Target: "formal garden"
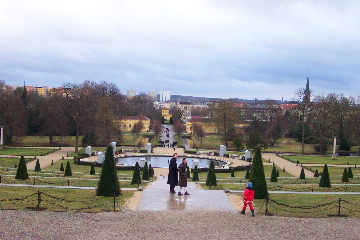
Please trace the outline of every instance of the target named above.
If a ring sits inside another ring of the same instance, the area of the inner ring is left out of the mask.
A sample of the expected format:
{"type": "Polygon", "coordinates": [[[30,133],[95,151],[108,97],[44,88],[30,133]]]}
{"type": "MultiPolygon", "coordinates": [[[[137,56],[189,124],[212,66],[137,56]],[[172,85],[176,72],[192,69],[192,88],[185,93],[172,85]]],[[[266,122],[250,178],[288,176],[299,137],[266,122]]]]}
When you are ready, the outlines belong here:
{"type": "MultiPolygon", "coordinates": [[[[0,203],[0,209],[20,209],[58,211],[77,211],[86,212],[121,211],[124,205],[133,195],[138,188],[146,187],[149,181],[133,182],[135,170],[115,170],[122,193],[111,196],[97,196],[96,191],[101,173],[101,168],[88,165],[76,165],[72,159],[78,154],[69,154],[61,159],[46,167],[36,171],[28,170],[29,179],[20,180],[15,178],[19,164],[19,156],[25,156],[25,162],[36,161],[36,156],[43,156],[55,152],[59,148],[8,148],[0,149],[0,176],[2,196],[0,203]],[[65,176],[67,164],[71,165],[71,176],[65,176]],[[12,155],[13,157],[1,157],[1,155],[12,155]],[[34,185],[41,185],[41,188],[35,188],[34,185]],[[13,184],[11,187],[3,185],[13,184]]],[[[280,216],[313,217],[343,216],[352,217],[360,217],[359,207],[360,203],[359,195],[354,194],[360,192],[360,170],[357,165],[360,161],[360,157],[338,157],[334,159],[317,155],[309,155],[285,154],[283,158],[294,163],[298,163],[315,174],[311,176],[306,176],[302,179],[298,176],[293,176],[285,170],[274,165],[266,159],[261,159],[269,197],[268,199],[257,199],[253,202],[258,213],[280,216]],[[328,170],[331,187],[320,187],[319,184],[324,164],[329,164],[328,170]],[[347,173],[351,172],[352,176],[344,179],[345,168],[347,173]],[[274,172],[277,177],[274,181],[274,172]],[[317,171],[318,176],[314,176],[317,171]]],[[[195,171],[192,171],[189,181],[196,181],[205,189],[226,190],[232,194],[241,196],[250,173],[246,171],[232,171],[225,173],[215,172],[216,184],[207,185],[208,172],[202,172],[199,168],[198,179],[192,179],[195,171]]],[[[294,147],[293,143],[280,145],[283,150],[288,150],[294,147]]],[[[105,151],[105,146],[92,149],[96,151],[105,151]]],[[[235,151],[229,151],[228,154],[240,154],[235,151]]],[[[150,182],[155,180],[154,176],[149,178],[150,182]]],[[[137,174],[142,177],[143,170],[137,174]]],[[[312,148],[306,147],[310,153],[312,148]]]]}

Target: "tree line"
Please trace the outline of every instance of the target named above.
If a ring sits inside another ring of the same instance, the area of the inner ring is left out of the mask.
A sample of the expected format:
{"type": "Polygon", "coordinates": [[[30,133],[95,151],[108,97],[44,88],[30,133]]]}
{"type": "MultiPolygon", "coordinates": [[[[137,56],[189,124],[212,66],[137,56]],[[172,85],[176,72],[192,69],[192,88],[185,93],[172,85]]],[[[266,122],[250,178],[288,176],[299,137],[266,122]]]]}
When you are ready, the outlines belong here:
{"type": "Polygon", "coordinates": [[[4,140],[5,144],[12,144],[16,137],[29,136],[49,136],[49,143],[52,143],[55,136],[76,136],[76,146],[80,145],[80,136],[84,136],[84,139],[96,139],[96,144],[106,145],[113,141],[122,142],[121,130],[112,123],[119,116],[138,116],[142,115],[147,116],[150,120],[161,119],[161,110],[157,109],[145,93],[142,93],[129,99],[125,98],[115,84],[104,82],[98,83],[91,81],[85,81],[80,84],[65,83],[62,87],[72,89],[71,94],[64,96],[60,94],[53,94],[46,97],[40,96],[36,93],[28,92],[25,87],[19,87],[13,91],[8,89],[5,81],[0,81],[0,125],[5,127],[4,134],[4,140]]]}

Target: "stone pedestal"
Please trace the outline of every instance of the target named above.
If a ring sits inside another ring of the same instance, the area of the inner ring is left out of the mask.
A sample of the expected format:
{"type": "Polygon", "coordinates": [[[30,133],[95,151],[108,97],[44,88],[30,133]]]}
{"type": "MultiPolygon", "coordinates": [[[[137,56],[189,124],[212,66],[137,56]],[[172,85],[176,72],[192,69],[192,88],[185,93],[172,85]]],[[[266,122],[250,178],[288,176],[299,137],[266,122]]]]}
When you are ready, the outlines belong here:
{"type": "Polygon", "coordinates": [[[224,145],[220,145],[220,151],[219,155],[220,157],[224,157],[224,156],[226,153],[226,146],[224,145]]]}
{"type": "Polygon", "coordinates": [[[147,153],[151,153],[152,147],[151,148],[151,143],[147,143],[146,146],[147,153]]]}
{"type": "Polygon", "coordinates": [[[105,158],[105,156],[104,152],[100,151],[98,153],[98,159],[97,163],[103,163],[105,158]]]}

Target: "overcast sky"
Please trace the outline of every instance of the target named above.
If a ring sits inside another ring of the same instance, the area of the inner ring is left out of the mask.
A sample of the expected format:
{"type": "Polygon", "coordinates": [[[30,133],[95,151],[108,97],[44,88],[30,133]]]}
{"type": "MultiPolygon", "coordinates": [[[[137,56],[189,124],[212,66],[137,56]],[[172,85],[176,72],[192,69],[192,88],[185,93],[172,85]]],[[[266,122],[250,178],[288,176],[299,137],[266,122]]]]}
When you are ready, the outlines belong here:
{"type": "Polygon", "coordinates": [[[73,0],[69,1],[61,0],[0,0],[0,80],[4,80],[8,85],[31,85],[57,87],[66,82],[79,83],[89,80],[99,82],[104,81],[114,83],[119,87],[122,93],[131,88],[138,92],[169,90],[171,94],[226,98],[259,99],[292,99],[298,89],[305,87],[307,77],[310,77],[310,87],[314,94],[342,93],[346,96],[359,96],[360,82],[360,0],[305,0],[301,1],[291,0],[180,0],[117,0],[111,1],[73,0]]]}

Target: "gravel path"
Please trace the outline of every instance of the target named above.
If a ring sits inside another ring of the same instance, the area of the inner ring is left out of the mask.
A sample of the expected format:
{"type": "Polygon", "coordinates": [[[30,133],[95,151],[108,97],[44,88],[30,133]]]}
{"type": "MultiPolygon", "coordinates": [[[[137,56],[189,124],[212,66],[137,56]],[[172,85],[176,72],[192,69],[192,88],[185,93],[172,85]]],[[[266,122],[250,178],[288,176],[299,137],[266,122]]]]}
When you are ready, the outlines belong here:
{"type": "Polygon", "coordinates": [[[191,212],[177,211],[167,212],[127,211],[123,212],[93,213],[48,212],[18,211],[6,210],[8,211],[0,211],[0,239],[84,239],[251,239],[359,239],[360,219],[345,219],[329,218],[319,219],[309,218],[290,218],[257,216],[253,218],[249,215],[242,215],[236,212],[217,212],[211,211],[191,212]]]}

